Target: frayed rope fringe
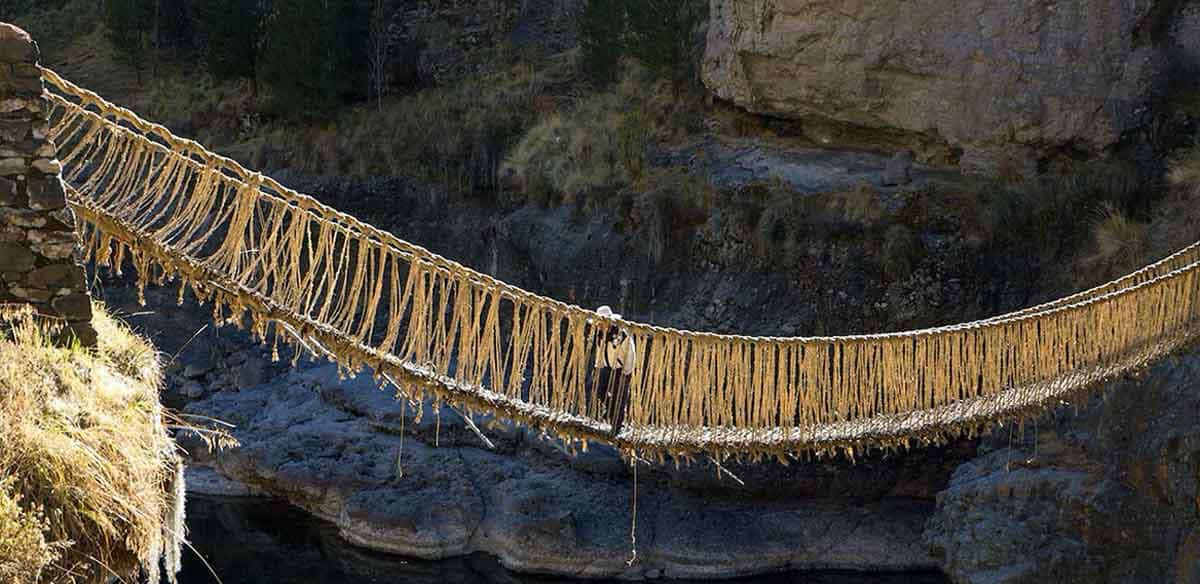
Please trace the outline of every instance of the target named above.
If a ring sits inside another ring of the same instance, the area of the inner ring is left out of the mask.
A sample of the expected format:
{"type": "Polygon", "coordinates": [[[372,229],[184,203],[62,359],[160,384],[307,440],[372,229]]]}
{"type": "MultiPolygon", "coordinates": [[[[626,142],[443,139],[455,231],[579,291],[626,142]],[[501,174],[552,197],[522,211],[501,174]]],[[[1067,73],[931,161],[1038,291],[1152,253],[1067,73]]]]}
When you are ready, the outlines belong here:
{"type": "Polygon", "coordinates": [[[270,333],[354,373],[365,366],[435,400],[496,414],[548,430],[568,442],[595,440],[654,456],[688,459],[703,452],[718,460],[774,456],[785,462],[801,453],[855,457],[875,448],[894,449],[939,442],[1044,411],[1105,379],[1141,366],[1193,339],[1200,321],[1200,242],[1114,282],[1049,303],[981,321],[924,330],[861,336],[791,338],[720,335],[623,322],[641,351],[632,383],[628,424],[619,437],[610,436],[603,405],[589,388],[591,352],[609,325],[595,313],[521,290],[380,231],[167,131],[45,70],[54,89],[52,129],[90,260],[120,270],[125,263],[137,269],[140,286],[177,279],[213,308],[216,320],[245,326],[264,342],[270,333]]]}

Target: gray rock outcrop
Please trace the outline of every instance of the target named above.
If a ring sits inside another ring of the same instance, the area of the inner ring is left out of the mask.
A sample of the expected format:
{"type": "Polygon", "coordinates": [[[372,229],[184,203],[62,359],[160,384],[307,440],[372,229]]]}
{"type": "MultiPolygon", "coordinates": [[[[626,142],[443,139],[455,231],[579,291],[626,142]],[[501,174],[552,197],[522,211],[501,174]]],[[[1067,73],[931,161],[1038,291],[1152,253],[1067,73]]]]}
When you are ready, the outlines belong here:
{"type": "Polygon", "coordinates": [[[955,163],[970,173],[1017,176],[1036,173],[1038,160],[1058,151],[1102,152],[1118,143],[1127,133],[1148,123],[1151,109],[1170,72],[1185,68],[1200,33],[1184,2],[1091,0],[1016,2],[978,0],[949,4],[934,0],[827,3],[814,0],[711,0],[707,49],[702,68],[703,81],[719,97],[756,113],[799,119],[820,143],[838,144],[865,131],[873,133],[874,146],[886,149],[913,148],[923,162],[955,163]]]}
{"type": "Polygon", "coordinates": [[[913,153],[908,150],[902,150],[894,155],[887,163],[882,179],[883,186],[893,186],[906,185],[912,182],[912,178],[911,174],[913,163],[913,153]]]}
{"type": "MultiPolygon", "coordinates": [[[[304,364],[296,372],[273,364],[264,385],[242,389],[222,380],[227,364],[261,357],[260,348],[218,357],[208,381],[218,387],[186,407],[189,412],[231,421],[243,446],[213,456],[191,444],[197,464],[219,474],[197,472],[193,489],[218,494],[267,493],[331,521],[343,539],[357,546],[421,558],[444,558],[484,551],[515,571],[581,576],[708,577],[811,568],[882,570],[942,568],[956,583],[1015,584],[1030,582],[1200,582],[1200,351],[1193,349],[1109,385],[1075,408],[1066,407],[1047,420],[1025,423],[1025,434],[1001,429],[983,440],[978,456],[970,442],[943,449],[917,449],[885,458],[872,457],[853,465],[839,460],[729,466],[745,485],[723,478],[704,460],[685,467],[639,467],[638,564],[628,568],[633,483],[629,467],[611,450],[596,445],[573,453],[532,431],[480,415],[475,420],[496,447],[488,450],[456,411],[426,403],[421,418],[365,375],[341,380],[332,366],[304,364]]],[[[233,347],[247,340],[223,331],[216,345],[233,347]]]]}
{"type": "Polygon", "coordinates": [[[951,450],[945,460],[919,455],[908,460],[875,460],[855,469],[840,461],[799,463],[787,468],[772,464],[732,469],[747,485],[718,479],[715,467],[701,462],[680,470],[642,466],[638,482],[637,561],[630,567],[633,488],[629,466],[610,448],[592,444],[586,452],[567,453],[562,444],[525,429],[482,416],[476,419],[497,450],[488,450],[454,410],[427,405],[418,422],[414,408],[402,405],[366,375],[341,380],[331,365],[293,372],[250,391],[223,391],[188,406],[189,412],[231,421],[242,446],[209,457],[203,449],[193,449],[197,461],[260,492],[272,493],[334,523],[346,540],[361,547],[432,560],[485,551],[516,571],[590,577],[726,577],[790,569],[907,570],[934,566],[920,535],[934,495],[962,454],[951,450]]]}
{"type": "Polygon", "coordinates": [[[1036,427],[1027,423],[1028,437],[1010,447],[1007,432],[999,432],[982,447],[991,451],[957,469],[948,489],[938,496],[937,510],[928,523],[925,536],[953,581],[965,584],[1078,583],[1200,583],[1200,351],[1167,359],[1139,375],[1112,383],[1077,412],[1067,409],[1036,427]]]}

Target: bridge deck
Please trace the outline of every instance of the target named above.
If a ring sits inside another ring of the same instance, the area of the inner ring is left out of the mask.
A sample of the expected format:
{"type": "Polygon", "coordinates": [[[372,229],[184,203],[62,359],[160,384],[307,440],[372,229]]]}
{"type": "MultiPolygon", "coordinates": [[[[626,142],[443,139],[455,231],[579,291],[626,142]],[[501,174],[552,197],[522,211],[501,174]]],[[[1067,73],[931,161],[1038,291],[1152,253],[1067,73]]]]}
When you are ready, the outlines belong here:
{"type": "Polygon", "coordinates": [[[1038,306],[976,322],[890,334],[810,338],[753,337],[685,331],[632,322],[614,322],[592,312],[528,292],[453,262],[350,217],[186,140],[46,71],[56,108],[52,132],[62,158],[72,206],[83,220],[86,245],[96,263],[118,266],[131,261],[143,283],[178,278],[215,306],[215,315],[249,316],[250,329],[265,339],[269,331],[355,371],[367,365],[405,392],[429,393],[456,404],[538,426],[565,438],[610,442],[622,449],[661,454],[776,455],[807,451],[827,452],[921,444],[1044,410],[1106,378],[1140,366],[1195,337],[1200,319],[1200,242],[1143,269],[1093,289],[1038,306]],[[590,381],[594,351],[607,327],[626,327],[639,347],[627,428],[613,437],[590,381]]]}

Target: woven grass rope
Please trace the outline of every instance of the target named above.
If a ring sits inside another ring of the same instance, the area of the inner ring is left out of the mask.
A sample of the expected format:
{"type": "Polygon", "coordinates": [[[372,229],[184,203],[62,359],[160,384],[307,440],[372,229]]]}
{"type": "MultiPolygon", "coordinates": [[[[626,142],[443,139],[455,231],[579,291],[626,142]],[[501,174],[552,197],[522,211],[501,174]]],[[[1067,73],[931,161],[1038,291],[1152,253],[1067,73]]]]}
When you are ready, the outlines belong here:
{"type": "Polygon", "coordinates": [[[134,265],[142,283],[178,279],[212,305],[218,319],[245,322],[259,337],[279,336],[355,371],[366,365],[413,397],[418,393],[537,426],[569,440],[603,440],[624,449],[653,455],[776,456],[910,446],[976,431],[994,422],[1036,414],[1101,380],[1147,363],[1193,338],[1200,318],[1200,243],[1110,283],[1053,302],[980,321],[930,329],[874,335],[792,338],[723,335],[624,322],[640,351],[625,430],[613,439],[596,396],[589,389],[591,353],[607,323],[590,311],[522,290],[381,231],[172,133],[46,70],[55,107],[52,129],[90,258],[104,266],[134,265]]]}

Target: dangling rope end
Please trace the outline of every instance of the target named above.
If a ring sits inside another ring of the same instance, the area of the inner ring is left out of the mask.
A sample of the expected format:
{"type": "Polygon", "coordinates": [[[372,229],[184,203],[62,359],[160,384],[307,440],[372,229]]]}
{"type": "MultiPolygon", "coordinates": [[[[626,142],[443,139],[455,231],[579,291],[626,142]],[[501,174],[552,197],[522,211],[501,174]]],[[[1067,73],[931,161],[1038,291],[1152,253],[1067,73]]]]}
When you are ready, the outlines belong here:
{"type": "Polygon", "coordinates": [[[637,465],[639,460],[636,451],[630,450],[630,463],[632,467],[633,475],[633,490],[630,537],[631,543],[631,554],[630,558],[626,563],[627,567],[632,567],[638,561],[636,531],[637,527],[638,479],[637,465]]]}

